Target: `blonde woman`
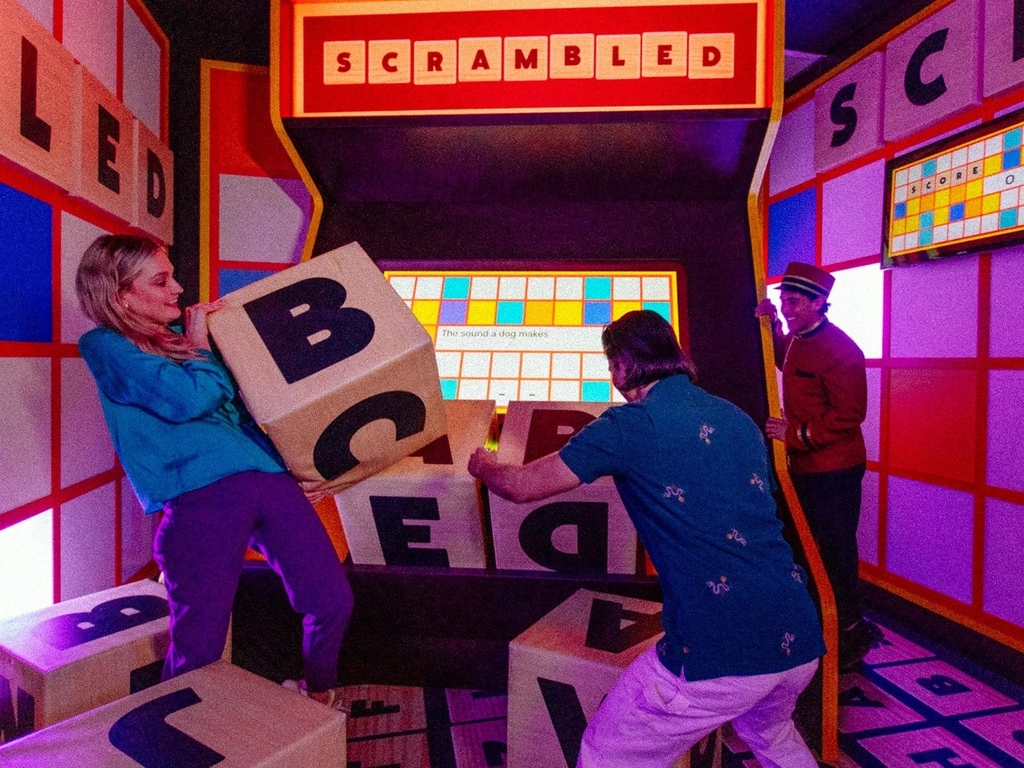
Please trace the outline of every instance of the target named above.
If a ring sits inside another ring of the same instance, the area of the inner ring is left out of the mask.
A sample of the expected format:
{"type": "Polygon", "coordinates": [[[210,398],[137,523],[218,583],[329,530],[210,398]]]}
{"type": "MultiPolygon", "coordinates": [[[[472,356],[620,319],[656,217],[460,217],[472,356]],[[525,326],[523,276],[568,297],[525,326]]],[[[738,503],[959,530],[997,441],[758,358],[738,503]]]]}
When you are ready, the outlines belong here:
{"type": "Polygon", "coordinates": [[[98,385],[102,407],[118,455],[146,513],[165,511],[154,541],[155,559],[164,573],[171,610],[171,644],[163,670],[164,680],[213,662],[222,655],[233,601],[248,545],[261,552],[283,580],[293,608],[305,616],[303,647],[305,687],[310,697],[329,705],[336,705],[338,653],[353,605],[352,592],[332,545],[316,513],[274,449],[243,408],[231,376],[210,349],[206,316],[221,307],[220,302],[198,304],[185,309],[183,333],[173,326],[183,316],[177,302],[183,290],[174,278],[172,265],[164,249],[144,237],[105,234],[86,250],[75,279],[82,310],[99,326],[80,337],[79,349],[98,385]]]}

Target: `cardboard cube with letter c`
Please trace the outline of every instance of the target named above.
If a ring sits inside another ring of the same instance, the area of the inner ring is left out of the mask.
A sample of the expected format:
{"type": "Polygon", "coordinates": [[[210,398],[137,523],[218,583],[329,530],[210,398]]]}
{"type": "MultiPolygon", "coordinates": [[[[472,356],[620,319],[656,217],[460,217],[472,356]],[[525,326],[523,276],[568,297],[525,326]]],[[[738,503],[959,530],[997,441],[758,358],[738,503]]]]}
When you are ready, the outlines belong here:
{"type": "MultiPolygon", "coordinates": [[[[575,768],[585,727],[624,670],[662,637],[661,604],[645,600],[579,590],[510,643],[508,706],[508,768],[575,768]]],[[[672,768],[721,768],[721,734],[716,730],[675,763],[672,768]]]]}
{"type": "MultiPolygon", "coordinates": [[[[635,531],[611,478],[606,477],[541,501],[517,504],[490,493],[490,514],[496,565],[500,569],[546,570],[565,573],[602,573],[635,574],[637,566],[637,540],[635,531]]],[[[561,449],[572,436],[604,411],[609,405],[596,403],[549,403],[516,401],[509,404],[498,448],[498,461],[522,465],[561,449]]]]}
{"type": "Polygon", "coordinates": [[[429,336],[359,244],[354,242],[228,294],[227,306],[209,316],[210,332],[239,385],[249,411],[275,444],[289,468],[309,494],[328,495],[376,473],[445,434],[445,418],[434,350],[429,336]]]}
{"type": "Polygon", "coordinates": [[[447,434],[391,467],[340,492],[335,498],[354,564],[369,564],[470,568],[484,568],[486,564],[482,514],[477,481],[466,472],[470,455],[493,434],[495,401],[445,401],[447,434]]]}
{"type": "Polygon", "coordinates": [[[124,697],[158,681],[169,642],[169,607],[164,586],[151,581],[141,581],[72,600],[0,622],[0,744],[124,697]]]}
{"type": "Polygon", "coordinates": [[[346,765],[346,715],[221,660],[136,694],[35,733],[0,748],[0,764],[7,768],[38,768],[42,766],[74,766],[78,768],[125,768],[143,766],[213,766],[219,764],[242,767],[281,768],[304,766],[311,768],[334,768],[346,765]]]}

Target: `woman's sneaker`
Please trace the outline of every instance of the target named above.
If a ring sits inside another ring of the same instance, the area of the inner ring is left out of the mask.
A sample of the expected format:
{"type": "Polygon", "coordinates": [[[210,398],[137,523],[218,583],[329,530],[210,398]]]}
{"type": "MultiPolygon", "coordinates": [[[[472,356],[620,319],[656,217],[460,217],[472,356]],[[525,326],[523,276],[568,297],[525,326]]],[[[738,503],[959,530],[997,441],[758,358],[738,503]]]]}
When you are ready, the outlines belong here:
{"type": "Polygon", "coordinates": [[[348,707],[341,698],[341,688],[337,687],[320,692],[313,692],[307,691],[305,680],[285,680],[282,684],[283,688],[299,693],[299,694],[347,715],[350,711],[348,707]]]}

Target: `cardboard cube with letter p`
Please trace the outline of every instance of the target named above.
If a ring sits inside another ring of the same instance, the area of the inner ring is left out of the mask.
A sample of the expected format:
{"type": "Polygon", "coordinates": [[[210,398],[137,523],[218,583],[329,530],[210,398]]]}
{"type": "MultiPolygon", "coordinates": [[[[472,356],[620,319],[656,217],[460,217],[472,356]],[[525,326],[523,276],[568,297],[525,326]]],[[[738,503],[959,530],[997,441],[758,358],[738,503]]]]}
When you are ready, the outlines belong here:
{"type": "Polygon", "coordinates": [[[338,493],[335,498],[354,563],[465,568],[484,568],[486,564],[483,522],[477,481],[467,472],[468,459],[476,448],[484,444],[493,433],[495,401],[445,401],[448,432],[429,445],[385,470],[338,493]]]}
{"type": "Polygon", "coordinates": [[[307,492],[323,495],[346,487],[385,468],[445,434],[445,415],[434,353],[430,337],[360,246],[352,243],[228,294],[228,305],[209,317],[210,331],[240,387],[245,402],[307,492]]]}
{"type": "MultiPolygon", "coordinates": [[[[580,590],[512,641],[509,651],[508,728],[508,768],[573,768],[576,764],[584,731],[589,721],[624,670],[662,637],[662,604],[640,599],[580,590]]],[[[716,730],[673,764],[672,768],[721,768],[721,738],[716,730]]]]}
{"type": "MultiPolygon", "coordinates": [[[[541,501],[517,504],[490,493],[490,507],[496,566],[501,569],[546,570],[564,573],[604,573],[635,574],[637,566],[637,540],[635,531],[612,480],[607,477],[541,501]]],[[[498,448],[498,461],[522,465],[561,449],[572,436],[604,411],[609,405],[596,403],[546,403],[518,401],[509,404],[498,448]]]]}

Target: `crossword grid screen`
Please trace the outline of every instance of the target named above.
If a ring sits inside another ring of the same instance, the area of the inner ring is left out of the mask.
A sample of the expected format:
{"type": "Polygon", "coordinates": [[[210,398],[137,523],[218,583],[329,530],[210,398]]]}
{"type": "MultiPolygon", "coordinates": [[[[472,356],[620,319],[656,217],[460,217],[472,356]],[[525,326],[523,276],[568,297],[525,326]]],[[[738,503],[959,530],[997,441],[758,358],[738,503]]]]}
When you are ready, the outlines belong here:
{"type": "Polygon", "coordinates": [[[649,309],[658,312],[678,330],[678,315],[676,273],[668,271],[577,272],[509,271],[473,271],[385,271],[386,278],[427,330],[434,341],[443,393],[446,399],[495,399],[500,407],[513,400],[609,402],[623,400],[612,386],[600,340],[602,327],[630,310],[649,309]]]}
{"type": "Polygon", "coordinates": [[[883,255],[885,266],[911,262],[982,248],[997,240],[1001,242],[1024,231],[1024,170],[1021,166],[1022,134],[1024,130],[1024,117],[1019,113],[1007,120],[999,120],[998,127],[988,126],[923,149],[908,157],[891,161],[888,167],[887,235],[883,255]]]}

